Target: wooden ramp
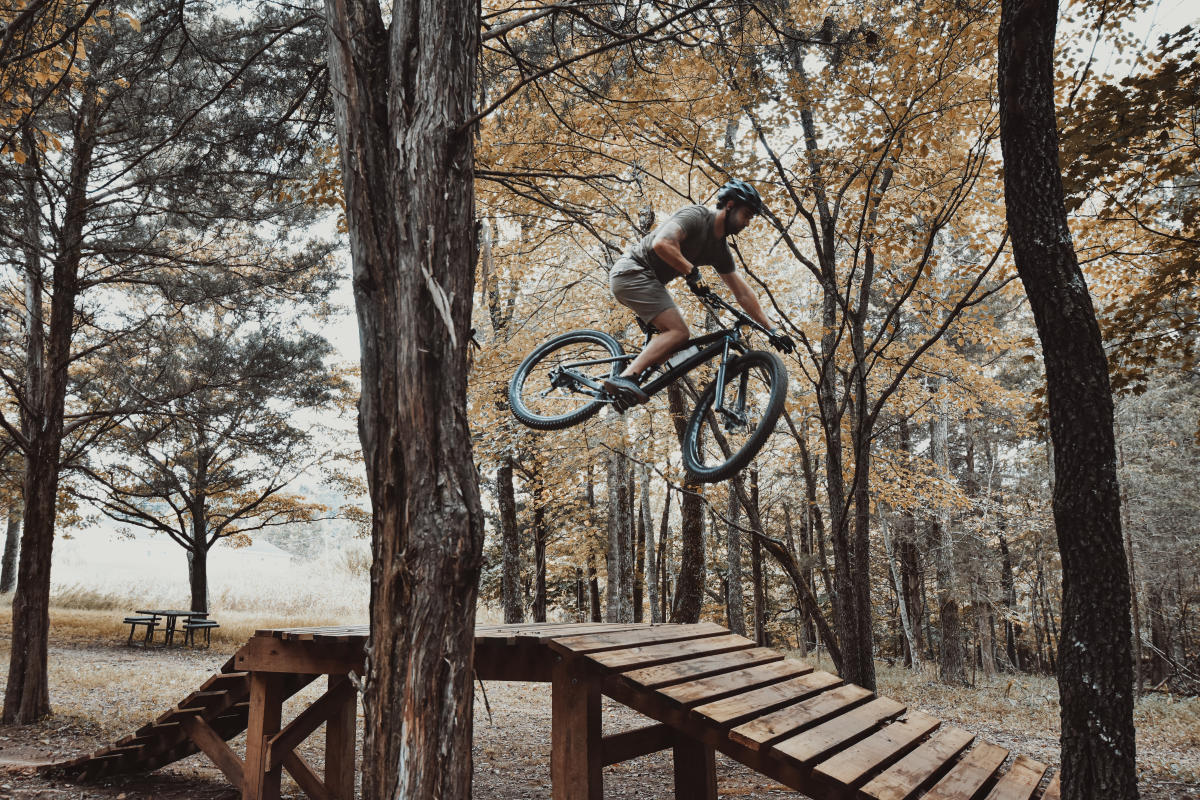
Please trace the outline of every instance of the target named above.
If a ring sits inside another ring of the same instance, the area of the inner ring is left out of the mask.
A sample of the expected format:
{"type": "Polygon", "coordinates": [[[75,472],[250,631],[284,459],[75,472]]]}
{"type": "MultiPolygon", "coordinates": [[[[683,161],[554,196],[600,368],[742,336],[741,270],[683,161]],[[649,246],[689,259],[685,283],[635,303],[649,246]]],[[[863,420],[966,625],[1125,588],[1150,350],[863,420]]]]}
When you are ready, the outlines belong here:
{"type": "MultiPolygon", "coordinates": [[[[674,751],[676,798],[716,798],[714,752],[720,752],[816,800],[1056,800],[1058,779],[1046,783],[1047,766],[980,740],[967,732],[775,652],[716,625],[618,625],[582,624],[481,626],[476,629],[476,670],[481,680],[549,681],[553,688],[551,773],[554,800],[601,800],[603,793],[602,767],[668,748],[674,751]],[[603,736],[600,696],[604,694],[656,721],[643,729],[603,736]]],[[[168,713],[108,748],[56,766],[70,775],[87,779],[120,773],[149,771],[203,749],[249,800],[278,798],[280,770],[286,768],[309,797],[348,800],[353,796],[355,684],[346,673],[361,672],[366,628],[312,628],[260,631],[215,676],[168,713]],[[330,675],[328,692],[284,727],[280,716],[281,702],[322,674],[330,675]],[[325,721],[327,725],[325,777],[319,777],[295,754],[295,747],[325,721]],[[224,742],[249,727],[244,760],[224,742]]]]}

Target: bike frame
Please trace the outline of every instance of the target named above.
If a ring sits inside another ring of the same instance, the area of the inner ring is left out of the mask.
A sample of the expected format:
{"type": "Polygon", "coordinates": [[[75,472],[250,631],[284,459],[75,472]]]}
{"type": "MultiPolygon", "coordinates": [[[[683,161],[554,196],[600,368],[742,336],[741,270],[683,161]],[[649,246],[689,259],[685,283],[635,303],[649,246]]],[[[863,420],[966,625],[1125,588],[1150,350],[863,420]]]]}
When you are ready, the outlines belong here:
{"type": "MultiPolygon", "coordinates": [[[[735,308],[706,286],[700,291],[692,290],[703,304],[713,310],[726,310],[735,317],[733,326],[687,340],[675,353],[695,345],[700,351],[660,374],[641,388],[649,396],[655,395],[698,366],[719,355],[715,409],[728,412],[724,407],[725,376],[731,348],[743,354],[749,350],[742,341],[742,327],[749,327],[764,333],[770,333],[739,309],[735,308]]],[[[594,390],[587,393],[604,402],[616,402],[604,390],[601,383],[575,371],[575,368],[612,363],[626,363],[636,358],[636,354],[625,354],[614,357],[574,362],[560,366],[557,371],[594,390]]],[[[656,332],[649,328],[643,348],[656,332]]],[[[744,386],[742,396],[744,401],[744,386]]]]}

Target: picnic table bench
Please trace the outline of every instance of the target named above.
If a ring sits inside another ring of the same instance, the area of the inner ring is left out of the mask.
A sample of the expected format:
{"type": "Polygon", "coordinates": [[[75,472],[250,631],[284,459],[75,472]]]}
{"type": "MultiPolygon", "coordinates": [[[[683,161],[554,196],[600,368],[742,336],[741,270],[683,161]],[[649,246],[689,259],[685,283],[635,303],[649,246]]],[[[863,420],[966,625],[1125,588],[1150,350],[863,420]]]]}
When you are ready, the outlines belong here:
{"type": "MultiPolygon", "coordinates": [[[[816,800],[1058,800],[1058,777],[1046,782],[1047,766],[1008,751],[893,700],[877,695],[706,622],[696,625],[535,624],[476,627],[475,669],[481,680],[548,681],[552,687],[551,774],[554,800],[602,800],[602,767],[665,749],[673,750],[676,798],[716,800],[715,752],[720,752],[816,800]],[[604,694],[652,719],[645,728],[604,736],[600,697],[604,694]]],[[[349,673],[362,674],[367,628],[362,626],[260,630],[201,688],[151,724],[93,754],[55,765],[73,777],[86,778],[152,770],[198,751],[204,752],[241,791],[243,800],[277,800],[284,768],[310,798],[353,798],[357,693],[349,673]],[[328,675],[327,692],[285,726],[282,703],[321,675],[328,675]],[[326,728],[325,775],[319,777],[295,748],[324,723],[326,728]],[[243,730],[248,733],[244,759],[225,743],[243,730]]]]}
{"type": "Polygon", "coordinates": [[[206,646],[210,644],[210,630],[220,626],[217,622],[208,619],[208,612],[174,609],[140,609],[135,612],[136,616],[125,617],[124,624],[130,625],[130,632],[127,644],[132,647],[135,632],[141,626],[147,627],[142,646],[148,646],[152,641],[161,617],[163,621],[163,646],[169,645],[173,642],[175,634],[179,628],[178,620],[183,618],[182,630],[184,637],[184,644],[194,644],[194,635],[197,630],[204,630],[206,646]]]}

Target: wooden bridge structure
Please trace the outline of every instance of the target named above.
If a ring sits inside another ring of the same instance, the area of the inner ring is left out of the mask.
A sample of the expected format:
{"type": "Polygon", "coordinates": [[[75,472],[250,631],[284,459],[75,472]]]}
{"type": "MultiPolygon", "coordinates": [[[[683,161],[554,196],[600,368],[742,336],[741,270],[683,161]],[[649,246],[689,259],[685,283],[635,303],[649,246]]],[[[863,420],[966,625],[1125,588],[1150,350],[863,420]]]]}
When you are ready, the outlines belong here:
{"type": "MultiPolygon", "coordinates": [[[[673,750],[675,797],[685,800],[716,800],[715,752],[719,752],[816,800],[1058,800],[1058,777],[1048,780],[1046,766],[857,686],[706,622],[697,625],[597,624],[483,625],[476,628],[475,667],[479,679],[549,682],[552,686],[551,774],[554,800],[601,800],[605,766],[666,749],[673,750]],[[603,735],[600,700],[604,694],[654,721],[638,730],[603,735]]],[[[152,770],[201,751],[241,790],[243,800],[278,800],[283,769],[314,800],[350,800],[354,797],[357,690],[353,674],[362,675],[367,629],[363,626],[261,630],[197,690],[156,720],[100,751],[51,767],[79,780],[152,770]],[[327,691],[284,725],[282,703],[303,688],[324,677],[327,691]],[[320,776],[295,750],[325,723],[325,765],[320,776]],[[236,754],[227,742],[246,730],[245,755],[236,754]]]]}

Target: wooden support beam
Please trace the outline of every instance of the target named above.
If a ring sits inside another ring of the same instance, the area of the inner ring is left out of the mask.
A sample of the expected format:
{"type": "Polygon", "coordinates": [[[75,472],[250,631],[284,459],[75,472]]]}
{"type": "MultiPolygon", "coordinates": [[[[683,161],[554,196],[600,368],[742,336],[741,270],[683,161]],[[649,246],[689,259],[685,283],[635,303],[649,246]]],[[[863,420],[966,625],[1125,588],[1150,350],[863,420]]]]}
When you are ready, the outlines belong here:
{"type": "Polygon", "coordinates": [[[289,750],[284,755],[283,765],[304,793],[312,800],[334,800],[333,796],[329,793],[325,784],[295,752],[289,750]]]}
{"type": "Polygon", "coordinates": [[[335,676],[331,676],[331,688],[310,706],[303,711],[284,728],[268,740],[266,764],[270,769],[283,765],[283,757],[286,752],[292,751],[313,733],[323,723],[345,705],[346,701],[356,696],[356,689],[344,675],[336,682],[332,680],[335,676]]]}
{"type": "Polygon", "coordinates": [[[674,745],[675,737],[672,729],[664,724],[659,724],[602,737],[602,766],[608,766],[669,748],[674,745]]]}
{"type": "Polygon", "coordinates": [[[221,770],[234,786],[240,788],[244,786],[244,763],[232,750],[221,736],[199,715],[181,718],[180,724],[193,743],[212,760],[215,765],[221,770]]]}
{"type": "Polygon", "coordinates": [[[253,672],[250,677],[250,706],[247,725],[245,772],[242,800],[280,800],[281,769],[277,766],[271,767],[268,761],[268,741],[280,730],[282,709],[282,686],[285,676],[277,673],[253,672]]]}
{"type": "Polygon", "coordinates": [[[305,640],[287,640],[261,636],[257,636],[250,639],[234,656],[237,668],[244,671],[307,674],[345,674],[352,671],[363,674],[364,653],[363,643],[358,641],[332,642],[305,640]]]}
{"type": "Polygon", "coordinates": [[[673,745],[675,796],[677,800],[717,800],[717,789],[715,773],[715,752],[713,748],[695,739],[677,734],[673,745]]]}
{"type": "MultiPolygon", "coordinates": [[[[333,800],[354,800],[355,776],[355,758],[357,723],[357,692],[355,691],[331,712],[326,725],[325,786],[333,800]]],[[[350,682],[347,676],[330,675],[329,684],[331,691],[339,681],[350,682]]]]}
{"type": "Polygon", "coordinates": [[[551,772],[553,800],[603,800],[602,780],[600,687],[598,678],[589,672],[582,659],[556,656],[552,671],[552,727],[551,772]]]}

